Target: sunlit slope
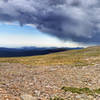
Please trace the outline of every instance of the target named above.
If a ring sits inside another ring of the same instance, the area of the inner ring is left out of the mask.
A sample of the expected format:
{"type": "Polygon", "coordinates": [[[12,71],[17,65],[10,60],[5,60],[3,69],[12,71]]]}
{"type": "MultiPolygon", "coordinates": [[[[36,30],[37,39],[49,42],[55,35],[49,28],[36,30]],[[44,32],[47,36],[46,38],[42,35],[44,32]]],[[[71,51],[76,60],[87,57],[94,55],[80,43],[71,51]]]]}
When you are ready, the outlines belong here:
{"type": "Polygon", "coordinates": [[[96,47],[89,47],[84,49],[76,50],[72,50],[56,53],[50,54],[39,56],[24,57],[8,58],[0,58],[0,62],[3,63],[1,62],[14,63],[18,63],[30,65],[39,66],[44,66],[59,65],[63,65],[78,66],[82,66],[93,65],[99,63],[100,63],[100,47],[98,46],[94,46],[96,47]]]}

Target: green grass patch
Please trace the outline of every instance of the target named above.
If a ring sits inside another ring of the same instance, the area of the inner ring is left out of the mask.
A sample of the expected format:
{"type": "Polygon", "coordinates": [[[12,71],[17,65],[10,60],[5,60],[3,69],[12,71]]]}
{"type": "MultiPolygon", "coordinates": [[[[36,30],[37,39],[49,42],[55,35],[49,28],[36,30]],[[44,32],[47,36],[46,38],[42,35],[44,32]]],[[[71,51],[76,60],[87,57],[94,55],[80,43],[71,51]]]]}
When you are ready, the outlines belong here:
{"type": "Polygon", "coordinates": [[[74,93],[80,94],[84,94],[91,95],[100,94],[100,88],[98,89],[96,89],[92,90],[86,87],[87,88],[82,88],[70,87],[62,87],[62,91],[63,89],[66,93],[68,91],[74,93]]]}
{"type": "Polygon", "coordinates": [[[100,94],[100,87],[99,89],[95,89],[94,91],[95,93],[100,94]]]}

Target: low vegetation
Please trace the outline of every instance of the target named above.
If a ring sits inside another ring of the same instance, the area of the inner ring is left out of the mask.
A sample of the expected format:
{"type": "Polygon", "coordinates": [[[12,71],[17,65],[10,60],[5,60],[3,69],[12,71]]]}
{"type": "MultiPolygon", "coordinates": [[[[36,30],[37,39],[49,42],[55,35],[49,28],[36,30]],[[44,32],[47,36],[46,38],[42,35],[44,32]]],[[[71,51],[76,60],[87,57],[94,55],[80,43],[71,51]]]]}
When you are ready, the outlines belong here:
{"type": "Polygon", "coordinates": [[[82,88],[70,87],[62,87],[62,91],[63,89],[66,93],[68,91],[74,93],[80,94],[84,94],[91,95],[100,94],[100,88],[98,89],[96,89],[92,90],[86,87],[87,88],[82,88]]]}

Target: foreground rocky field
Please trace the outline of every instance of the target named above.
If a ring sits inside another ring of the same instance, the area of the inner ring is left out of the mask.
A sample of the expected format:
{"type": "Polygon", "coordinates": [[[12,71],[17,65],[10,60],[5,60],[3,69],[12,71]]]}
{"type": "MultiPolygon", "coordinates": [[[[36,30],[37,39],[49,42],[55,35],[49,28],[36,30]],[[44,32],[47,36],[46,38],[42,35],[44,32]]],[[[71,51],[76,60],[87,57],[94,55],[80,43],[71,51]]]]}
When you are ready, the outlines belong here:
{"type": "Polygon", "coordinates": [[[64,66],[60,66],[40,67],[31,66],[20,64],[15,63],[17,64],[11,63],[13,64],[7,63],[1,63],[0,66],[0,100],[100,100],[99,87],[100,89],[100,64],[98,64],[90,66],[91,65],[79,67],[64,66]],[[97,89],[98,89],[98,92],[93,92],[93,94],[92,95],[87,92],[83,91],[83,93],[80,93],[74,90],[74,88],[80,89],[81,88],[89,88],[90,90],[97,89]],[[73,91],[70,89],[67,91],[62,90],[64,89],[60,89],[64,86],[66,87],[70,87],[73,89],[73,91]],[[56,99],[53,99],[54,97],[56,99]],[[50,99],[51,97],[52,99],[50,99]]]}

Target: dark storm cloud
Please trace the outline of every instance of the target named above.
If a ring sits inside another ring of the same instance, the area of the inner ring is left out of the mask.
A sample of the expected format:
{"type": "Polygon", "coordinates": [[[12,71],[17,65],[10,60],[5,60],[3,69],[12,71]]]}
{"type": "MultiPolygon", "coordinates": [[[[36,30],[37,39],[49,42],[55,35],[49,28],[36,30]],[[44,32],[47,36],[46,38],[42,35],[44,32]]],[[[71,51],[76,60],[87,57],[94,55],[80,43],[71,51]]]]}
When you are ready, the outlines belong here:
{"type": "Polygon", "coordinates": [[[38,29],[43,32],[46,33],[50,34],[50,35],[58,37],[59,39],[66,40],[71,40],[76,42],[91,43],[100,43],[100,38],[99,40],[100,34],[100,0],[0,0],[0,21],[3,22],[18,22],[21,24],[19,25],[31,24],[35,25],[37,28],[38,29]]]}

